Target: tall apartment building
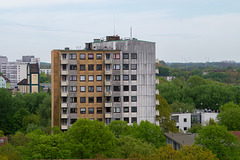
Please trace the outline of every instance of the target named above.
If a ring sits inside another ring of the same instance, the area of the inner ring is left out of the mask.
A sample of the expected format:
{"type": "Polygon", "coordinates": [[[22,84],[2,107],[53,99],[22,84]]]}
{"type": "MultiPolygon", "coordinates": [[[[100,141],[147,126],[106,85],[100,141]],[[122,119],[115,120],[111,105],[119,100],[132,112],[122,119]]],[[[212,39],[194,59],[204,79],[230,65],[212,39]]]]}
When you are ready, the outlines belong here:
{"type": "Polygon", "coordinates": [[[155,124],[156,110],[156,104],[155,71],[155,43],[153,42],[142,41],[135,39],[129,39],[121,40],[119,36],[109,36],[104,40],[95,39],[94,42],[86,43],[86,47],[85,50],[70,50],[67,48],[64,50],[53,50],[51,54],[52,58],[52,126],[57,126],[64,130],[68,129],[77,119],[84,118],[103,121],[107,124],[114,120],[123,120],[131,124],[135,122],[139,123],[143,120],[147,120],[155,124]]]}

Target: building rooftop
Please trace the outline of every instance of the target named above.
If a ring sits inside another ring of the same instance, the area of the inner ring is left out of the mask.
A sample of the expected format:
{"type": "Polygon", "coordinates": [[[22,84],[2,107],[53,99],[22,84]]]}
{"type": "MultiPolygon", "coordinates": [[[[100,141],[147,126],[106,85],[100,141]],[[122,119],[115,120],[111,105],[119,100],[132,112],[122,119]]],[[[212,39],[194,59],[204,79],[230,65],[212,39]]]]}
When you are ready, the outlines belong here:
{"type": "Polygon", "coordinates": [[[0,75],[0,77],[2,77],[7,81],[5,82],[10,82],[10,80],[6,77],[2,75],[0,75]]]}
{"type": "Polygon", "coordinates": [[[177,143],[181,145],[193,145],[195,141],[195,137],[199,135],[197,133],[193,133],[192,135],[192,133],[188,134],[180,133],[164,133],[164,134],[167,138],[171,139],[177,143]]]}
{"type": "Polygon", "coordinates": [[[17,84],[19,85],[26,85],[27,83],[27,79],[24,79],[17,84]]]}
{"type": "Polygon", "coordinates": [[[39,71],[38,63],[34,64],[30,64],[31,72],[32,73],[38,73],[39,71]]]}

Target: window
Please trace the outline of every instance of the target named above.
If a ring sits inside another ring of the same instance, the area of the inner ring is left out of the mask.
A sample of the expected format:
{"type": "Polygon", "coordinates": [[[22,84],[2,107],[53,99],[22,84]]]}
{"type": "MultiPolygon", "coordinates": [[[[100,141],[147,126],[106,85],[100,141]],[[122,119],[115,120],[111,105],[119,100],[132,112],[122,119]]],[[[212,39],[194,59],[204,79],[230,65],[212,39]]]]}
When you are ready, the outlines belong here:
{"type": "Polygon", "coordinates": [[[66,75],[63,75],[62,77],[62,81],[66,81],[67,79],[66,75]]]}
{"type": "Polygon", "coordinates": [[[129,70],[129,64],[123,64],[123,70],[129,70]]]}
{"type": "Polygon", "coordinates": [[[70,103],[77,103],[77,97],[70,97],[70,103]]]}
{"type": "Polygon", "coordinates": [[[71,75],[70,77],[70,81],[77,81],[77,76],[75,75],[71,75]]]}
{"type": "Polygon", "coordinates": [[[131,75],[131,80],[135,81],[136,79],[137,81],[137,75],[131,75]]]}
{"type": "Polygon", "coordinates": [[[70,124],[72,124],[76,122],[78,120],[76,119],[70,119],[70,124]]]}
{"type": "Polygon", "coordinates": [[[120,91],[120,86],[114,86],[113,89],[115,91],[120,91]]]}
{"type": "Polygon", "coordinates": [[[137,112],[137,107],[131,107],[131,112],[137,112]]]}
{"type": "Polygon", "coordinates": [[[88,108],[88,113],[90,114],[94,114],[94,108],[88,108]]]}
{"type": "Polygon", "coordinates": [[[77,65],[70,65],[70,70],[77,70],[77,65]]]}
{"type": "Polygon", "coordinates": [[[187,118],[184,118],[184,122],[187,122],[187,118]]]}
{"type": "Polygon", "coordinates": [[[115,107],[114,109],[114,113],[120,113],[120,107],[115,107]]]}
{"type": "Polygon", "coordinates": [[[116,53],[115,55],[114,53],[114,59],[120,59],[120,53],[116,53]]]}
{"type": "Polygon", "coordinates": [[[102,92],[102,86],[97,86],[96,88],[97,92],[102,92]]]}
{"type": "Polygon", "coordinates": [[[90,64],[89,66],[88,64],[88,70],[94,70],[94,65],[90,64]]]}
{"type": "Polygon", "coordinates": [[[120,97],[114,97],[114,102],[120,102],[120,97]]]}
{"type": "Polygon", "coordinates": [[[62,88],[62,92],[65,92],[63,93],[67,92],[67,86],[63,86],[62,88]]]}
{"type": "Polygon", "coordinates": [[[80,97],[80,103],[86,103],[86,97],[80,97]]]}
{"type": "Polygon", "coordinates": [[[97,97],[97,103],[102,103],[102,97],[97,97]]]}
{"type": "Polygon", "coordinates": [[[80,114],[86,114],[86,108],[80,108],[80,114]]]}
{"type": "Polygon", "coordinates": [[[105,79],[106,81],[110,81],[111,77],[110,75],[106,75],[105,79]]]}
{"type": "Polygon", "coordinates": [[[61,119],[61,124],[63,125],[67,125],[67,119],[61,119]]]}
{"type": "Polygon", "coordinates": [[[110,92],[110,86],[108,86],[110,85],[106,86],[106,92],[110,92]]]}
{"type": "Polygon", "coordinates": [[[62,108],[62,114],[67,114],[67,108],[62,108]]]}
{"type": "Polygon", "coordinates": [[[93,59],[94,57],[94,55],[92,54],[88,54],[88,59],[93,59]]]}
{"type": "Polygon", "coordinates": [[[94,80],[94,76],[93,75],[89,75],[88,77],[88,81],[93,81],[94,80]]]}
{"type": "Polygon", "coordinates": [[[177,123],[179,123],[179,116],[172,116],[171,119],[177,123]]]}
{"type": "Polygon", "coordinates": [[[110,70],[111,69],[111,65],[110,64],[106,64],[106,70],[110,70]]]}
{"type": "Polygon", "coordinates": [[[77,113],[77,108],[70,108],[70,113],[77,113]]]}
{"type": "Polygon", "coordinates": [[[67,97],[62,97],[62,103],[67,103],[67,97]]]}
{"type": "Polygon", "coordinates": [[[89,97],[88,100],[89,103],[94,103],[94,97],[89,97]]]}
{"type": "Polygon", "coordinates": [[[130,122],[134,123],[137,123],[137,117],[132,117],[131,119],[133,120],[130,122]]]}
{"type": "Polygon", "coordinates": [[[86,67],[85,69],[85,65],[80,65],[80,71],[85,71],[86,67]]]}
{"type": "Polygon", "coordinates": [[[123,80],[125,81],[129,80],[129,75],[123,75],[123,80]]]}
{"type": "Polygon", "coordinates": [[[96,59],[102,59],[102,54],[97,54],[96,57],[96,59]]]}
{"type": "Polygon", "coordinates": [[[84,54],[80,54],[80,60],[85,60],[85,54],[83,53],[84,54]]]}
{"type": "Polygon", "coordinates": [[[137,102],[137,96],[131,96],[131,102],[137,102]]]}
{"type": "Polygon", "coordinates": [[[131,53],[131,59],[137,59],[137,53],[131,53]]]}
{"type": "Polygon", "coordinates": [[[80,92],[85,92],[86,91],[86,87],[84,86],[80,86],[80,92]]]}
{"type": "Polygon", "coordinates": [[[97,118],[97,120],[101,122],[102,120],[102,118],[97,118]]]}
{"type": "Polygon", "coordinates": [[[97,109],[97,114],[102,114],[102,109],[103,108],[99,107],[97,109]]]}
{"type": "Polygon", "coordinates": [[[97,64],[97,65],[96,68],[97,66],[96,70],[102,70],[102,64],[97,64]]]}
{"type": "Polygon", "coordinates": [[[94,86],[88,86],[88,92],[94,92],[94,86]]]}
{"type": "Polygon", "coordinates": [[[129,53],[123,53],[123,59],[129,59],[129,53]]]}
{"type": "Polygon", "coordinates": [[[120,75],[114,75],[114,81],[120,81],[120,75]]]}
{"type": "Polygon", "coordinates": [[[69,58],[72,60],[76,59],[76,53],[71,53],[69,58]]]}
{"type": "Polygon", "coordinates": [[[124,102],[129,102],[129,96],[124,96],[123,99],[124,102]]]}
{"type": "Polygon", "coordinates": [[[70,92],[76,92],[77,90],[77,86],[70,86],[70,92]]]}
{"type": "Polygon", "coordinates": [[[105,57],[106,55],[106,59],[110,59],[110,54],[108,53],[106,53],[105,57]]]}
{"type": "Polygon", "coordinates": [[[90,121],[94,121],[94,118],[89,118],[90,121]]]}
{"type": "Polygon", "coordinates": [[[129,91],[129,86],[123,86],[123,91],[129,91]]]}
{"type": "Polygon", "coordinates": [[[137,91],[137,85],[132,85],[131,87],[131,91],[137,91]]]}
{"type": "Polygon", "coordinates": [[[66,60],[67,58],[66,59],[67,55],[66,54],[62,54],[62,60],[66,60]]]}
{"type": "Polygon", "coordinates": [[[62,70],[65,70],[63,71],[67,70],[67,65],[65,64],[62,65],[62,70]]]}
{"type": "Polygon", "coordinates": [[[85,81],[86,80],[86,76],[85,75],[81,75],[80,77],[80,81],[85,81]]]}
{"type": "Polygon", "coordinates": [[[128,117],[124,117],[124,122],[125,120],[128,124],[129,122],[129,118],[128,117]]]}
{"type": "Polygon", "coordinates": [[[137,70],[137,64],[131,64],[131,70],[137,70]]]}
{"type": "Polygon", "coordinates": [[[188,130],[187,129],[187,127],[184,127],[184,131],[188,130]]]}
{"type": "Polygon", "coordinates": [[[116,70],[120,70],[120,64],[115,64],[114,66],[113,64],[113,69],[116,70]]]}
{"type": "Polygon", "coordinates": [[[96,77],[97,81],[102,81],[102,76],[101,75],[97,75],[96,77]]]}
{"type": "Polygon", "coordinates": [[[111,97],[110,96],[106,96],[105,99],[106,104],[107,103],[111,102],[111,97]]]}

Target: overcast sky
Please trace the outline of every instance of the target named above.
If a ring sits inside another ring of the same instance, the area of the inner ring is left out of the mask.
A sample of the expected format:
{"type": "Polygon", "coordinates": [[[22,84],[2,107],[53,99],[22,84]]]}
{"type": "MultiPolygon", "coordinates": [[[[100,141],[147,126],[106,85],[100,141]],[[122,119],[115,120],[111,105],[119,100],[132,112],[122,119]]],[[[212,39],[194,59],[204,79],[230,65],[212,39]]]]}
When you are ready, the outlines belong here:
{"type": "Polygon", "coordinates": [[[133,36],[138,39],[156,42],[156,54],[159,59],[168,62],[198,62],[230,60],[234,60],[240,63],[240,0],[8,0],[0,0],[0,55],[8,56],[10,61],[14,61],[21,58],[22,55],[33,55],[36,57],[40,57],[43,62],[51,62],[51,50],[56,49],[62,49],[69,46],[72,49],[83,48],[86,42],[90,42],[95,38],[99,38],[114,34],[114,18],[115,20],[115,33],[121,36],[122,38],[130,36],[130,28],[132,25],[133,31],[133,36]]]}

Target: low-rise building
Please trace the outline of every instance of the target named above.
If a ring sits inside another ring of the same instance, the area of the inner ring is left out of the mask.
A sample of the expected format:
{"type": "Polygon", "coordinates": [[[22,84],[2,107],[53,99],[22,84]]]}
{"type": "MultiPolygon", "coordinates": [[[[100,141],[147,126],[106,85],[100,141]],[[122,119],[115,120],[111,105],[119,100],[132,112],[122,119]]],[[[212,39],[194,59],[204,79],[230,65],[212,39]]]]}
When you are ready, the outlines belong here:
{"type": "Polygon", "coordinates": [[[40,69],[40,73],[43,73],[47,75],[51,75],[51,69],[40,69]]]}
{"type": "Polygon", "coordinates": [[[4,88],[9,89],[11,88],[11,85],[10,80],[6,77],[2,75],[0,75],[0,88],[4,88]]]}

